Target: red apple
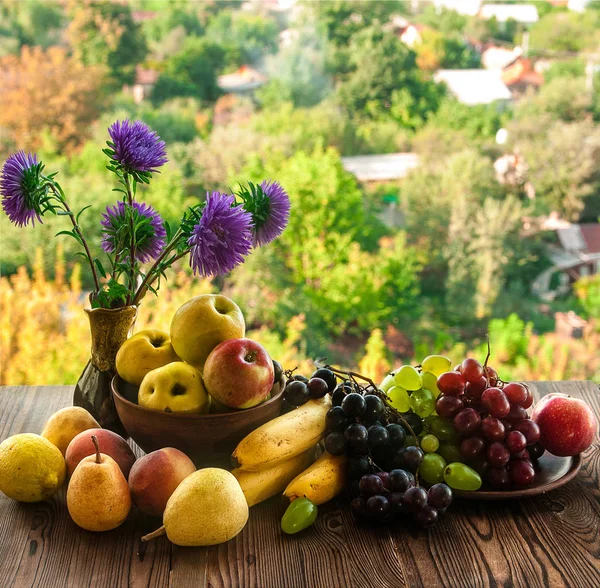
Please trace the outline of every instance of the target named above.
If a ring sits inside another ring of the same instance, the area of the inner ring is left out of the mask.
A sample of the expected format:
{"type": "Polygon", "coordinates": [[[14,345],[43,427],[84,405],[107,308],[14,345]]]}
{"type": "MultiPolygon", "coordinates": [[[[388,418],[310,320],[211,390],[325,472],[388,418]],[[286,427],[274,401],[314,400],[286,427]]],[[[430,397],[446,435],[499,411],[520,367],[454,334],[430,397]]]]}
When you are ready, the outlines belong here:
{"type": "Polygon", "coordinates": [[[555,393],[543,397],[533,410],[532,419],[540,427],[540,442],[549,452],[557,456],[574,456],[584,451],[591,445],[598,430],[598,422],[590,407],[583,400],[559,393],[555,393]]]}
{"type": "Polygon", "coordinates": [[[221,343],[211,352],[206,361],[203,372],[203,377],[206,389],[212,398],[229,408],[244,409],[254,407],[266,399],[272,388],[274,381],[274,370],[272,360],[264,348],[258,343],[249,338],[227,340],[221,343]]]}

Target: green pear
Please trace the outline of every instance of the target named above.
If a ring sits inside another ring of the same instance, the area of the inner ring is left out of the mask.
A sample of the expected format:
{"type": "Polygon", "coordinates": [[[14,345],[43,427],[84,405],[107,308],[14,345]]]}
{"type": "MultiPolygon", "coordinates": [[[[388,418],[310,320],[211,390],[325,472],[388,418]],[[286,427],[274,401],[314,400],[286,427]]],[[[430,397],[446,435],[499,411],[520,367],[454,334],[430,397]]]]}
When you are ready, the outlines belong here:
{"type": "Polygon", "coordinates": [[[249,515],[249,511],[246,499],[238,481],[230,472],[219,468],[205,468],[192,473],[182,481],[168,500],[163,517],[163,526],[149,535],[142,537],[142,541],[148,541],[165,533],[171,542],[180,546],[205,546],[223,543],[235,537],[245,526],[249,515]]]}

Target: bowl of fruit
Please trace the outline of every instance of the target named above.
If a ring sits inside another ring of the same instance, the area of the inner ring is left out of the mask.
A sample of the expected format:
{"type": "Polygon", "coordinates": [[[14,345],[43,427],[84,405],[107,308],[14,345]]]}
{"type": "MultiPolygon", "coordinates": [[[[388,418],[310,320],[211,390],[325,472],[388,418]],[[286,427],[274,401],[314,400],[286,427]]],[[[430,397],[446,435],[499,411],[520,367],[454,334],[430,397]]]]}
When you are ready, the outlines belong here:
{"type": "Polygon", "coordinates": [[[250,432],[280,414],[283,402],[282,396],[286,379],[281,367],[258,342],[245,338],[245,327],[242,313],[235,303],[223,296],[201,295],[187,302],[175,314],[169,332],[157,330],[142,330],[131,337],[121,346],[116,359],[117,374],[111,384],[116,410],[127,433],[146,453],[165,447],[177,448],[202,465],[216,465],[225,463],[238,442],[250,432]]]}

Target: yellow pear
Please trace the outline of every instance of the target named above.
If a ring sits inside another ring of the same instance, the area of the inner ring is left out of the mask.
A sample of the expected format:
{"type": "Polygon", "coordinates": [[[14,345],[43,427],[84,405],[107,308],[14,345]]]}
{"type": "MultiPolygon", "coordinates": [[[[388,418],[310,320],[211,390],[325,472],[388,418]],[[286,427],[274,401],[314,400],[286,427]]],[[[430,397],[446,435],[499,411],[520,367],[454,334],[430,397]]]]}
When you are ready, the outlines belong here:
{"type": "Polygon", "coordinates": [[[125,341],[120,348],[116,357],[116,371],[122,379],[138,387],[147,373],[155,369],[180,360],[173,348],[169,334],[160,330],[142,330],[125,341]]]}
{"type": "Polygon", "coordinates": [[[223,543],[235,537],[245,526],[249,515],[249,508],[240,484],[230,472],[217,468],[205,468],[191,474],[181,482],[169,499],[163,517],[163,527],[141,538],[144,542],[166,533],[169,540],[178,546],[205,546],[223,543]]]}
{"type": "Polygon", "coordinates": [[[244,318],[240,309],[232,300],[222,295],[205,294],[193,298],[180,307],[175,314],[171,322],[170,333],[173,347],[180,358],[202,371],[205,362],[212,350],[220,343],[226,340],[243,338],[245,334],[245,325],[244,318]]]}
{"type": "Polygon", "coordinates": [[[173,362],[150,372],[144,377],[138,393],[138,405],[157,410],[171,412],[207,412],[209,408],[209,397],[205,389],[201,373],[193,367],[183,362],[173,362]]]}
{"type": "Polygon", "coordinates": [[[74,522],[82,528],[91,531],[105,531],[113,529],[121,525],[128,516],[131,506],[131,498],[128,484],[117,463],[109,456],[101,453],[96,436],[92,435],[92,440],[96,449],[96,454],[86,457],[77,465],[69,483],[67,494],[67,508],[74,522]]]}
{"type": "Polygon", "coordinates": [[[64,456],[67,448],[74,437],[83,431],[96,428],[100,428],[100,425],[88,411],[81,407],[72,406],[64,408],[58,411],[51,416],[46,423],[42,431],[41,436],[47,439],[59,449],[64,456]]]}

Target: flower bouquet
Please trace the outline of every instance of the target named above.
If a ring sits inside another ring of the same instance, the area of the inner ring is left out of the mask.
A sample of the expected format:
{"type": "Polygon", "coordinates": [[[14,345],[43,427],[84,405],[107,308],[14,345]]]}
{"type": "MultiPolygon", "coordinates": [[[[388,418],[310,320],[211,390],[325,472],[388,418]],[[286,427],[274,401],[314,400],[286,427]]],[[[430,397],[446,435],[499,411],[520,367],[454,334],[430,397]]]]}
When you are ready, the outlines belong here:
{"type": "Polygon", "coordinates": [[[140,186],[149,185],[154,175],[168,161],[164,141],[142,121],[115,121],[108,130],[110,138],[103,152],[108,158],[107,169],[115,175],[119,197],[101,216],[103,258],[94,255],[79,225],[79,218],[92,204],[73,212],[55,173],[45,173],[45,165],[33,154],[21,151],[10,156],[4,164],[0,178],[2,208],[12,223],[19,227],[41,223],[43,215],[50,214],[68,217],[72,227],[56,234],[74,238],[82,249],[77,254],[85,258],[93,279],[93,289],[89,295],[91,309],[87,309],[92,333],[92,349],[91,358],[76,386],[75,403],[88,409],[103,426],[121,430],[110,393],[110,380],[114,374],[116,353],[132,329],[140,302],[149,291],[156,295],[168,269],[178,260],[187,256],[194,275],[209,277],[226,274],[242,263],[254,248],[268,244],[281,234],[288,222],[291,205],[287,193],[277,182],[264,181],[259,185],[248,182],[232,194],[217,192],[208,193],[205,200],[183,211],[178,227],[171,227],[151,205],[138,200],[140,186]]]}

